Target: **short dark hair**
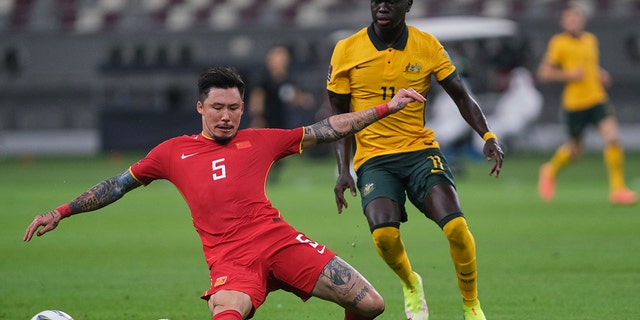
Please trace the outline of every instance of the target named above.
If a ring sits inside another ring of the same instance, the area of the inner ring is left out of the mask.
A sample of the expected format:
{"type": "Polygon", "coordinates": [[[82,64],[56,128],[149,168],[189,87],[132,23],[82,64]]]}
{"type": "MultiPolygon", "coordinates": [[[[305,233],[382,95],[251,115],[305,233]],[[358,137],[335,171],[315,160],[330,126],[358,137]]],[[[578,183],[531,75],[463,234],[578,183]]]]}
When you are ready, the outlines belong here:
{"type": "Polygon", "coordinates": [[[211,67],[201,74],[198,82],[199,96],[200,101],[204,101],[206,98],[211,88],[219,88],[223,89],[236,88],[239,90],[241,97],[244,97],[245,88],[246,86],[242,78],[235,68],[231,67],[224,66],[220,67],[211,67]]]}

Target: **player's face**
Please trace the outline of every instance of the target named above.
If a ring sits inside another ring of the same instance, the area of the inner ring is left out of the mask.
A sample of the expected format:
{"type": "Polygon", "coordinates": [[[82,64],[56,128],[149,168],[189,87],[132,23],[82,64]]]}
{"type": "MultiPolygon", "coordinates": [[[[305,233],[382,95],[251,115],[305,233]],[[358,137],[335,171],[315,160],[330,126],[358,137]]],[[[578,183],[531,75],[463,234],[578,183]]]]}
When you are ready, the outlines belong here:
{"type": "Polygon", "coordinates": [[[410,8],[410,1],[406,0],[371,0],[371,11],[373,22],[381,28],[393,28],[403,23],[405,18],[406,13],[410,8]]]}
{"type": "Polygon", "coordinates": [[[220,143],[228,143],[237,133],[244,107],[243,101],[238,89],[236,88],[223,89],[219,88],[211,88],[206,98],[203,102],[197,101],[197,107],[198,113],[202,114],[203,128],[203,134],[214,139],[220,143]]]}
{"type": "Polygon", "coordinates": [[[561,25],[564,30],[574,35],[580,35],[584,30],[586,22],[586,18],[580,10],[576,8],[571,8],[565,10],[562,14],[561,21],[561,25]]]}
{"type": "Polygon", "coordinates": [[[279,76],[283,73],[286,73],[290,61],[290,57],[288,52],[286,48],[282,47],[276,47],[271,50],[268,55],[266,63],[271,72],[279,76]]]}

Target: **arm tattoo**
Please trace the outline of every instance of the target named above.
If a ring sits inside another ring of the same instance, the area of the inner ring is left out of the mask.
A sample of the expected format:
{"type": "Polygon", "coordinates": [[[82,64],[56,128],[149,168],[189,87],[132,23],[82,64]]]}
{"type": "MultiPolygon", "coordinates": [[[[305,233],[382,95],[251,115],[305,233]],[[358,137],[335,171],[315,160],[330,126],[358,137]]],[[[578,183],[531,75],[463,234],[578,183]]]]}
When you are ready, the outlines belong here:
{"type": "Polygon", "coordinates": [[[333,142],[357,132],[374,122],[378,119],[376,112],[373,108],[364,111],[335,115],[323,120],[305,128],[305,134],[312,134],[318,143],[333,142]]]}
{"type": "Polygon", "coordinates": [[[134,179],[132,175],[127,170],[121,174],[105,180],[99,183],[76,198],[69,203],[74,213],[84,212],[96,210],[116,201],[122,197],[126,193],[141,185],[141,183],[134,179]]]}
{"type": "MultiPolygon", "coordinates": [[[[346,297],[354,294],[352,292],[356,285],[359,277],[352,268],[347,265],[340,259],[334,258],[327,265],[323,271],[322,276],[329,278],[333,288],[339,295],[346,297]]],[[[348,304],[354,307],[368,295],[369,291],[369,287],[365,284],[353,297],[351,301],[348,301],[348,304]]]]}
{"type": "Polygon", "coordinates": [[[313,132],[313,134],[316,138],[317,142],[321,143],[322,142],[329,142],[338,140],[348,135],[339,132],[333,127],[328,119],[325,119],[311,126],[305,128],[307,134],[313,132]]]}

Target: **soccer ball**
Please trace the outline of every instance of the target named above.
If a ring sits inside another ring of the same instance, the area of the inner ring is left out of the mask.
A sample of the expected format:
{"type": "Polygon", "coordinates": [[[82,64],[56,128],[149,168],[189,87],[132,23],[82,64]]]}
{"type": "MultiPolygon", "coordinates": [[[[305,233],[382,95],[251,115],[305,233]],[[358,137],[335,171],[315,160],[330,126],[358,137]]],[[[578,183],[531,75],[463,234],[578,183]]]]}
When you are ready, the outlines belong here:
{"type": "Polygon", "coordinates": [[[73,318],[64,312],[59,310],[47,310],[40,312],[31,318],[31,320],[74,320],[73,318]]]}

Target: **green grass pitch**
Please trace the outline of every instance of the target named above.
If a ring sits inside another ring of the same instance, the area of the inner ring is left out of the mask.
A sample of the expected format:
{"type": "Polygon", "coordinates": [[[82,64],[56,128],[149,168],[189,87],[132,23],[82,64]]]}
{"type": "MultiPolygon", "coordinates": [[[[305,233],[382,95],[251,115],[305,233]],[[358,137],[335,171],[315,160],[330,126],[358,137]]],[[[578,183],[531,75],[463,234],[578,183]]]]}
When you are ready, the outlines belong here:
{"type": "MultiPolygon", "coordinates": [[[[182,198],[169,182],[158,181],[130,193],[118,202],[102,210],[76,216],[61,223],[57,230],[26,244],[21,239],[33,216],[71,199],[103,179],[120,173],[142,154],[128,154],[124,156],[0,158],[0,208],[2,224],[0,235],[0,319],[25,320],[43,309],[60,309],[81,320],[134,319],[211,319],[206,304],[198,297],[209,285],[208,274],[198,238],[182,198]]],[[[483,160],[467,162],[467,174],[457,181],[463,208],[477,243],[480,297],[486,314],[491,320],[588,319],[629,319],[637,317],[637,306],[640,296],[640,206],[621,207],[608,204],[605,171],[600,154],[588,154],[561,173],[558,183],[556,199],[549,204],[539,200],[536,191],[537,168],[550,155],[507,155],[500,180],[488,176],[490,165],[483,160]]],[[[332,190],[335,177],[334,158],[312,159],[304,156],[286,158],[278,184],[269,185],[268,194],[287,220],[314,240],[327,245],[363,273],[385,298],[387,309],[378,319],[403,319],[402,292],[397,278],[383,263],[374,250],[358,198],[350,198],[350,206],[341,216],[337,214],[332,190]]],[[[409,206],[409,223],[402,225],[403,238],[415,270],[423,275],[432,320],[461,319],[461,302],[446,241],[439,228],[409,206]]],[[[287,292],[273,292],[253,319],[342,319],[342,310],[336,305],[313,298],[305,303],[287,292]]],[[[640,154],[628,153],[626,160],[627,182],[632,189],[640,190],[640,154]]]]}

